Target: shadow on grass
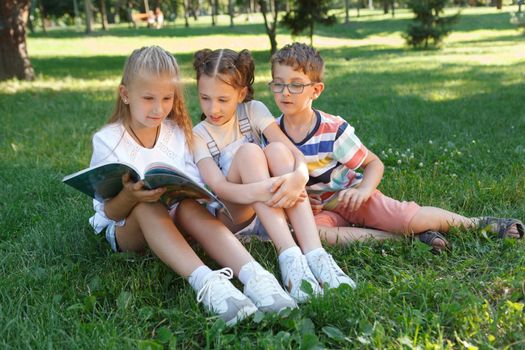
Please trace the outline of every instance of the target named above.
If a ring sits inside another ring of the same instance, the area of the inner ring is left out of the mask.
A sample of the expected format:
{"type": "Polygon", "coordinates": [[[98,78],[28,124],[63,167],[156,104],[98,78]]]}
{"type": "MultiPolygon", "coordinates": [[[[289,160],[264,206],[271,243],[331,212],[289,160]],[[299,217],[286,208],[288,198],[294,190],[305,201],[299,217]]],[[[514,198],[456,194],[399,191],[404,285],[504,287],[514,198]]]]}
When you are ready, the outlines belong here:
{"type": "MultiPolygon", "coordinates": [[[[119,77],[122,72],[127,55],[118,55],[110,56],[106,55],[104,56],[83,56],[77,57],[73,56],[59,57],[35,57],[31,58],[31,62],[37,74],[41,74],[46,77],[59,78],[69,77],[83,79],[103,79],[113,77],[119,77]]],[[[261,62],[260,67],[266,66],[269,61],[270,55],[268,51],[252,51],[252,55],[256,61],[261,62]]],[[[193,53],[176,53],[175,56],[183,68],[190,66],[193,59],[193,53]]],[[[193,70],[187,70],[183,73],[186,77],[193,76],[193,70]]]]}
{"type": "MultiPolygon", "coordinates": [[[[136,28],[114,27],[106,32],[98,30],[88,35],[83,32],[72,28],[51,30],[46,33],[40,32],[29,34],[30,38],[54,38],[58,39],[65,38],[103,37],[107,36],[116,37],[133,37],[137,36],[158,37],[177,37],[181,38],[215,35],[226,35],[234,37],[245,35],[266,35],[263,23],[238,23],[233,27],[226,25],[213,26],[200,23],[187,28],[180,26],[163,28],[158,30],[142,27],[136,28]]],[[[362,39],[375,35],[384,35],[406,31],[411,19],[398,19],[386,15],[384,19],[368,21],[355,21],[351,19],[349,24],[339,23],[332,26],[316,25],[315,34],[322,36],[339,38],[362,39]]],[[[464,32],[480,30],[506,30],[515,28],[509,21],[509,14],[496,12],[489,14],[461,14],[458,23],[453,26],[453,31],[459,31],[464,32]]],[[[289,30],[283,26],[278,25],[278,34],[289,34],[289,30]]]]}
{"type": "Polygon", "coordinates": [[[113,27],[108,31],[104,31],[98,30],[89,35],[82,31],[78,31],[72,28],[65,29],[51,30],[46,33],[40,32],[30,34],[29,37],[34,38],[55,38],[59,39],[64,38],[105,37],[105,36],[118,37],[133,37],[137,36],[160,37],[192,37],[212,35],[229,35],[233,36],[250,35],[265,35],[264,24],[247,24],[238,24],[233,27],[221,25],[213,26],[206,26],[201,24],[188,28],[179,26],[175,27],[166,27],[158,30],[144,27],[134,28],[113,27]]]}

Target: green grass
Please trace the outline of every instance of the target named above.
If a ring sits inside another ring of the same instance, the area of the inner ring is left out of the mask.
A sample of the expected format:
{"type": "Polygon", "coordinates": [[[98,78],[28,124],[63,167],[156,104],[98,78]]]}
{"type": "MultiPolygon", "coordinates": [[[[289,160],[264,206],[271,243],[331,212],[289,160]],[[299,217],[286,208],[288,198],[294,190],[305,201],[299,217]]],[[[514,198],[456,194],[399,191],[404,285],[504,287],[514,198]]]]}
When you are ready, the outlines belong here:
{"type": "MultiPolygon", "coordinates": [[[[91,135],[104,123],[110,111],[124,60],[133,48],[157,43],[174,52],[182,67],[190,111],[196,120],[199,115],[191,62],[194,49],[226,46],[252,49],[257,63],[256,96],[278,113],[264,84],[269,80],[267,41],[259,18],[245,24],[239,19],[232,35],[224,17],[216,30],[199,23],[186,30],[180,24],[158,31],[115,28],[108,33],[87,37],[73,30],[50,31],[47,35],[38,33],[28,39],[29,53],[39,79],[33,83],[12,81],[0,83],[0,179],[4,185],[0,197],[0,347],[5,349],[32,348],[83,349],[130,348],[313,348],[317,345],[331,348],[462,349],[525,348],[525,247],[523,241],[501,241],[484,237],[475,232],[454,231],[450,235],[453,252],[436,258],[421,243],[408,241],[358,243],[329,250],[358,283],[356,291],[338,290],[301,307],[286,318],[260,317],[229,329],[204,312],[188,284],[151,255],[112,254],[103,238],[94,235],[87,221],[92,209],[89,199],[60,183],[63,176],[87,166],[91,153],[91,135]]],[[[525,37],[509,23],[509,14],[492,9],[464,10],[460,22],[441,50],[413,51],[404,47],[400,34],[409,21],[409,14],[400,12],[396,18],[366,11],[349,26],[321,27],[314,40],[327,62],[326,90],[316,104],[319,109],[347,117],[364,143],[381,157],[387,166],[380,189],[390,196],[445,208],[468,215],[492,215],[525,218],[525,80],[525,37]]],[[[258,260],[277,273],[275,251],[270,245],[256,242],[247,246],[258,260]]],[[[292,41],[286,31],[279,30],[279,45],[292,41]]]]}

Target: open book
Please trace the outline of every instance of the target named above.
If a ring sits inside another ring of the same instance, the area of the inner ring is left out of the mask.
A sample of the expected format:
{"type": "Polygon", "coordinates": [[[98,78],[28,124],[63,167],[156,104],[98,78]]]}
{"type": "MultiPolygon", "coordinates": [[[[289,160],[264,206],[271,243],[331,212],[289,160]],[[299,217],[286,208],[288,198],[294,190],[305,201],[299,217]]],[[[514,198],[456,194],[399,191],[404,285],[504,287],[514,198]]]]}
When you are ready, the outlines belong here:
{"type": "Polygon", "coordinates": [[[146,189],[153,189],[161,187],[166,187],[166,192],[162,195],[160,200],[169,208],[173,207],[175,204],[184,199],[199,199],[208,202],[214,202],[218,203],[220,208],[224,208],[224,212],[231,217],[225,206],[214,194],[198,183],[193,180],[190,176],[179,170],[167,164],[157,162],[149,165],[143,174],[139,173],[132,165],[124,163],[109,163],[88,168],[72,174],[65,176],[62,181],[68,185],[100,201],[114,197],[123,189],[122,180],[122,176],[128,172],[133,181],[143,180],[146,189]]]}

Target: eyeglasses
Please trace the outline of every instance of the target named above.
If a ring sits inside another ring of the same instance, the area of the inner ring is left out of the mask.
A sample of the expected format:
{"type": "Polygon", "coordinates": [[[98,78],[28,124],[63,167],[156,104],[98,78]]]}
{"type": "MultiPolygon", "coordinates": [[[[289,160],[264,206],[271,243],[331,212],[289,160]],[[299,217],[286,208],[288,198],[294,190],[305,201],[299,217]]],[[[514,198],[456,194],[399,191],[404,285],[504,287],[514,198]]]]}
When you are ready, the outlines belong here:
{"type": "Polygon", "coordinates": [[[315,82],[307,83],[309,84],[295,83],[290,83],[288,84],[275,82],[271,81],[273,82],[268,83],[268,85],[270,89],[273,93],[281,93],[283,92],[285,87],[287,88],[291,95],[292,94],[301,94],[304,90],[305,86],[311,86],[315,84],[315,82]]]}

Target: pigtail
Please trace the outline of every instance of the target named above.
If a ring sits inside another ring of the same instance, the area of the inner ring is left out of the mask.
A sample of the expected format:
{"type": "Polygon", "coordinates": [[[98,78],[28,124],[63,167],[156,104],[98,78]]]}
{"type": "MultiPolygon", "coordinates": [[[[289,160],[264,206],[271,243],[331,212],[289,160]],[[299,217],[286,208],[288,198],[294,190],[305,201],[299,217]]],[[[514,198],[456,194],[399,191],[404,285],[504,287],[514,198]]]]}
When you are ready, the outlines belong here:
{"type": "Polygon", "coordinates": [[[202,49],[194,53],[193,67],[197,74],[197,80],[200,76],[202,72],[202,67],[206,60],[210,55],[213,51],[209,49],[202,49]]]}
{"type": "Polygon", "coordinates": [[[178,85],[176,92],[177,92],[174,100],[173,107],[170,117],[175,121],[179,128],[183,130],[186,140],[188,147],[191,149],[193,137],[192,127],[192,122],[187,109],[183,95],[183,89],[178,85]]]}
{"type": "Polygon", "coordinates": [[[253,58],[251,54],[248,50],[245,49],[239,52],[235,60],[235,65],[240,74],[243,81],[242,85],[247,88],[247,93],[245,98],[243,102],[247,102],[254,99],[254,87],[253,89],[255,70],[255,66],[253,58]]]}

